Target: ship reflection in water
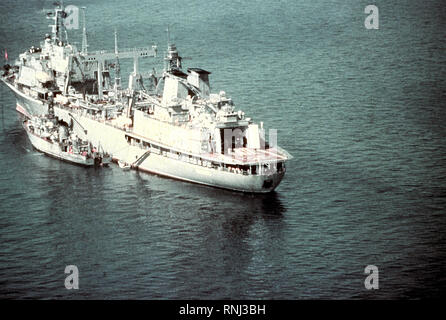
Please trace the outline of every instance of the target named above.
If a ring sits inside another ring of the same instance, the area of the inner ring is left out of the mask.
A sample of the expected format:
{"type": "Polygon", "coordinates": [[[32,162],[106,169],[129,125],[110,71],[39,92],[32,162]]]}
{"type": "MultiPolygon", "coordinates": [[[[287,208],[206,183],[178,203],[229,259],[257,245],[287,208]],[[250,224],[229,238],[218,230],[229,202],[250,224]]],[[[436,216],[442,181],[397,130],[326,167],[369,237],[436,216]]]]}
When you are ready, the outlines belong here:
{"type": "MultiPolygon", "coordinates": [[[[23,225],[29,230],[38,230],[39,243],[34,244],[35,234],[22,233],[21,244],[38,251],[41,244],[52,251],[46,257],[44,263],[52,268],[42,268],[37,281],[47,281],[45,288],[26,293],[31,297],[66,297],[66,289],[53,279],[58,275],[54,273],[64,269],[66,265],[75,264],[83,275],[81,284],[89,290],[70,292],[70,297],[85,298],[105,298],[110,294],[118,296],[122,293],[128,298],[175,298],[180,297],[197,298],[204,295],[216,298],[228,298],[236,296],[250,296],[242,287],[258,291],[271,277],[268,273],[279,271],[285,263],[286,251],[280,244],[286,241],[284,215],[286,211],[277,192],[261,195],[242,194],[140,173],[136,171],[122,171],[116,166],[99,169],[78,167],[42,156],[37,152],[17,147],[18,156],[24,160],[24,170],[13,173],[23,180],[26,172],[33,172],[30,181],[23,189],[23,193],[41,196],[38,207],[28,207],[33,202],[25,200],[20,208],[12,206],[18,200],[11,198],[3,204],[19,218],[23,212],[34,212],[23,225]],[[274,265],[266,261],[268,256],[274,256],[274,265]]],[[[17,132],[16,145],[26,139],[24,132],[17,132]]]]}

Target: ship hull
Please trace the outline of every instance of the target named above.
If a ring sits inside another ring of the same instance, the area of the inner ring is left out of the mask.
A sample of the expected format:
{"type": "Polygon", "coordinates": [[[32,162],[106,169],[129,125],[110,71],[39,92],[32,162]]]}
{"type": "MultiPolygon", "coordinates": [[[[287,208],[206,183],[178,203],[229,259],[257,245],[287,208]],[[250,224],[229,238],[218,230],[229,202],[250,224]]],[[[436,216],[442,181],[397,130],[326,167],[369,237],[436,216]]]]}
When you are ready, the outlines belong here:
{"type": "MultiPolygon", "coordinates": [[[[220,188],[250,193],[267,193],[273,191],[280,183],[285,173],[284,171],[279,172],[275,172],[269,175],[246,175],[239,173],[218,170],[187,163],[183,161],[152,153],[146,156],[145,159],[132,167],[134,169],[175,179],[220,188]]],[[[112,154],[115,161],[121,160],[122,162],[132,163],[143,155],[148,151],[136,146],[129,146],[126,137],[126,131],[79,114],[74,114],[76,119],[88,133],[88,137],[94,145],[100,145],[107,153],[112,154]]],[[[17,99],[17,105],[16,110],[28,118],[32,116],[46,114],[47,108],[44,104],[37,100],[27,96],[6,82],[14,93],[17,99]]],[[[70,113],[68,110],[54,106],[55,115],[70,124],[71,118],[70,113]]],[[[52,156],[61,158],[56,155],[52,156]]]]}
{"type": "Polygon", "coordinates": [[[180,180],[226,189],[245,192],[256,193],[265,193],[270,192],[276,188],[284,176],[284,172],[265,176],[259,175],[246,175],[206,168],[153,154],[147,156],[147,159],[136,169],[180,180]]]}
{"type": "MultiPolygon", "coordinates": [[[[127,132],[123,130],[93,119],[84,116],[76,115],[76,119],[88,133],[89,139],[96,145],[100,145],[107,153],[112,154],[114,159],[129,163],[137,162],[131,168],[167,177],[214,187],[252,193],[265,193],[270,192],[278,186],[282,179],[285,172],[275,172],[269,175],[244,175],[240,173],[221,171],[211,168],[185,162],[181,160],[168,157],[151,152],[138,146],[129,146],[126,137],[127,132]],[[143,156],[144,160],[140,162],[139,161],[143,156]]],[[[67,110],[60,108],[55,108],[55,115],[67,122],[71,121],[67,110]]]]}
{"type": "Polygon", "coordinates": [[[16,110],[27,117],[27,118],[31,118],[31,116],[37,116],[44,115],[48,111],[46,107],[43,102],[28,96],[6,81],[3,81],[11,90],[14,94],[16,98],[16,110]]]}
{"type": "Polygon", "coordinates": [[[67,153],[62,151],[58,145],[50,142],[30,132],[25,126],[25,130],[30,141],[34,148],[39,151],[49,156],[60,160],[79,165],[84,166],[93,166],[95,161],[91,158],[86,158],[80,155],[67,153]]]}

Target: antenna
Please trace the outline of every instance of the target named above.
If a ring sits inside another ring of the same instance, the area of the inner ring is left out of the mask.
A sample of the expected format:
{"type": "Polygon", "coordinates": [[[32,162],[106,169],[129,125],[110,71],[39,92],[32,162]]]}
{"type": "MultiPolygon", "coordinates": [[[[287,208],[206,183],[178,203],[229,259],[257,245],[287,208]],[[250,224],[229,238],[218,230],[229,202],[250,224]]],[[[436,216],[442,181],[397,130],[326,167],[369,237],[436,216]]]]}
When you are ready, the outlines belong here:
{"type": "Polygon", "coordinates": [[[115,55],[118,56],[118,51],[117,36],[117,31],[116,26],[114,30],[115,44],[115,55]]]}
{"type": "Polygon", "coordinates": [[[117,31],[115,27],[115,33],[114,31],[115,39],[115,53],[116,57],[115,72],[115,91],[117,94],[118,89],[122,88],[121,87],[120,67],[119,58],[118,46],[117,37],[117,31]]]}
{"type": "Polygon", "coordinates": [[[167,42],[168,48],[171,44],[171,30],[170,30],[172,26],[173,26],[177,23],[172,23],[174,24],[167,24],[166,33],[167,31],[167,42]]]}
{"type": "Polygon", "coordinates": [[[85,54],[87,53],[88,44],[87,41],[86,22],[85,13],[86,7],[81,7],[83,14],[83,27],[82,44],[82,53],[85,54]]]}
{"type": "Polygon", "coordinates": [[[182,68],[181,63],[182,58],[180,57],[176,48],[175,44],[171,43],[170,40],[170,29],[168,24],[167,29],[167,35],[168,45],[166,54],[164,59],[165,61],[165,68],[164,70],[168,72],[174,69],[178,69],[177,70],[182,68]]]}
{"type": "Polygon", "coordinates": [[[169,47],[170,43],[170,34],[169,25],[167,25],[167,30],[166,28],[167,36],[167,44],[169,47]]]}

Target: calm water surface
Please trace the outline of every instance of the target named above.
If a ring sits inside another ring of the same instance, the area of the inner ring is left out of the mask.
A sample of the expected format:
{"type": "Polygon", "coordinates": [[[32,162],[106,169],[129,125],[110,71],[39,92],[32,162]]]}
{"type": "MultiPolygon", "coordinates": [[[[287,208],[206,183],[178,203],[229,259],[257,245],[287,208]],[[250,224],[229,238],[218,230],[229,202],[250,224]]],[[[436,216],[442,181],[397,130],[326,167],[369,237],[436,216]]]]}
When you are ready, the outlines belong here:
{"type": "MultiPolygon", "coordinates": [[[[157,43],[162,53],[166,42],[166,25],[170,24],[174,40],[183,56],[192,57],[183,64],[210,70],[213,91],[225,90],[244,111],[256,121],[264,121],[267,128],[278,128],[278,143],[293,155],[284,180],[274,193],[264,196],[245,195],[171,180],[134,171],[123,172],[116,166],[98,170],[81,168],[49,158],[32,149],[16,115],[13,95],[2,85],[0,91],[1,122],[0,127],[0,298],[77,299],[340,299],[375,299],[441,297],[446,285],[444,262],[446,257],[445,232],[446,183],[445,28],[446,9],[441,1],[373,1],[380,9],[380,30],[366,30],[364,8],[370,2],[361,0],[259,1],[76,1],[71,4],[86,6],[90,49],[113,48],[113,29],[118,28],[120,47],[142,46],[157,43]],[[379,266],[380,290],[369,291],[364,288],[364,267],[370,264],[379,266]],[[80,289],[76,291],[64,289],[65,265],[77,265],[80,273],[80,289]]],[[[51,8],[52,1],[2,0],[1,5],[0,43],[12,59],[31,45],[36,45],[49,30],[41,8],[51,8]]],[[[144,60],[142,66],[162,68],[162,55],[156,60],[144,60]]],[[[80,34],[70,31],[70,41],[80,42],[80,34]]],[[[129,61],[122,67],[130,71],[133,62],[129,61]]]]}

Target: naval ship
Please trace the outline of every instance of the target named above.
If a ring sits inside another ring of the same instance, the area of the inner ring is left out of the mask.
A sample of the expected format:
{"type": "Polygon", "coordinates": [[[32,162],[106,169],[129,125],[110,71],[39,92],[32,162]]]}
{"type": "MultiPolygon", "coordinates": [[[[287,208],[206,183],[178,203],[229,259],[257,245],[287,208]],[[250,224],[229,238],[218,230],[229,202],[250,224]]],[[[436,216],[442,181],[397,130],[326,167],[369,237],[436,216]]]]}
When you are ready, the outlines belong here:
{"type": "Polygon", "coordinates": [[[58,159],[71,163],[87,167],[92,166],[107,166],[111,162],[111,158],[108,154],[101,152],[100,148],[93,147],[90,142],[81,139],[66,126],[63,122],[61,124],[51,113],[44,117],[34,116],[30,119],[25,118],[22,124],[26,132],[31,143],[36,150],[40,151],[49,156],[58,159]]]}
{"type": "Polygon", "coordinates": [[[46,34],[39,47],[32,47],[20,55],[13,65],[6,64],[1,79],[12,91],[16,98],[16,110],[27,119],[47,116],[50,109],[58,122],[70,128],[81,139],[101,146],[104,152],[111,155],[121,166],[194,183],[249,193],[266,193],[276,189],[286,173],[285,162],[293,157],[277,145],[277,138],[272,134],[267,141],[262,122],[256,123],[242,111],[236,109],[232,100],[224,91],[211,93],[209,77],[210,72],[200,68],[182,68],[182,58],[168,33],[167,50],[164,55],[164,67],[162,72],[139,72],[139,59],[157,56],[157,45],[140,48],[124,49],[118,48],[117,34],[115,30],[115,50],[88,51],[85,15],[85,8],[82,8],[83,23],[81,49],[69,42],[64,21],[67,16],[64,6],[56,3],[54,9],[46,15],[53,21],[50,34],[46,34]],[[122,87],[120,65],[122,59],[133,59],[133,72],[129,74],[128,86],[122,87]]]}

